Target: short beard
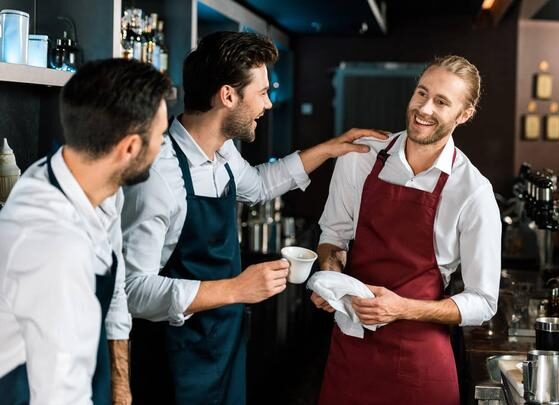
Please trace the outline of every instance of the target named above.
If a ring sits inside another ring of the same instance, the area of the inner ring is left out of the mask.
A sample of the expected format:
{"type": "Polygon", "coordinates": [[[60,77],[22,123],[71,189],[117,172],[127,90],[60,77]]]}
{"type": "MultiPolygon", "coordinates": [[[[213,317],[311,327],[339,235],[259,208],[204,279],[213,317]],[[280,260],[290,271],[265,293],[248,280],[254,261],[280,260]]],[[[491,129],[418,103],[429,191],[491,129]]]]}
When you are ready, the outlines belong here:
{"type": "Polygon", "coordinates": [[[425,138],[416,136],[416,135],[410,128],[410,120],[413,120],[415,115],[420,115],[417,110],[413,110],[408,113],[407,118],[407,137],[417,144],[424,145],[430,145],[436,143],[451,133],[454,127],[453,123],[444,124],[440,124],[440,120],[436,118],[435,119],[437,123],[435,131],[429,136],[425,138]]]}
{"type": "Polygon", "coordinates": [[[131,173],[127,170],[122,174],[120,182],[122,186],[130,186],[138,184],[144,182],[149,179],[150,173],[150,165],[142,171],[135,173],[131,173]]]}
{"type": "Polygon", "coordinates": [[[227,139],[238,139],[251,144],[255,139],[255,131],[252,127],[253,120],[245,118],[250,114],[248,112],[241,103],[237,108],[226,116],[222,124],[222,132],[227,139]]]}
{"type": "Polygon", "coordinates": [[[148,149],[147,143],[143,145],[142,150],[138,156],[130,166],[123,170],[119,176],[118,183],[122,186],[131,186],[145,181],[150,177],[150,172],[151,164],[145,165],[145,161],[148,149]]]}

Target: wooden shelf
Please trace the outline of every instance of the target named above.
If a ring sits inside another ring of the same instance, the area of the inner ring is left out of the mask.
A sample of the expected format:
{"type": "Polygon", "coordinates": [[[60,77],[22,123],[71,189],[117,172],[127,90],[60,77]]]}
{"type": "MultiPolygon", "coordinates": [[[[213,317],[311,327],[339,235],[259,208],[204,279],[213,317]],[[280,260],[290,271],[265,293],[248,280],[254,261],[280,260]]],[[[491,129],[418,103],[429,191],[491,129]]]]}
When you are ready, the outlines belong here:
{"type": "Polygon", "coordinates": [[[73,73],[44,68],[20,64],[0,63],[0,81],[22,83],[61,87],[69,80],[73,73]]]}

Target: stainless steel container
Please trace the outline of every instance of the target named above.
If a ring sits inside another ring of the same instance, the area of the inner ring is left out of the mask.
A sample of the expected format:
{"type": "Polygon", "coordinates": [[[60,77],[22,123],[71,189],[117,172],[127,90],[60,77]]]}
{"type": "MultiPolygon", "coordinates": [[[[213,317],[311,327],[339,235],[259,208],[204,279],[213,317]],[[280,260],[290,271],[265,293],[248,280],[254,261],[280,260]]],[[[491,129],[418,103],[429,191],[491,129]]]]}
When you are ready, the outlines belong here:
{"type": "Polygon", "coordinates": [[[536,319],[535,327],[536,337],[536,349],[543,350],[555,350],[559,351],[559,317],[544,317],[536,319]]]}
{"type": "Polygon", "coordinates": [[[29,26],[29,14],[18,10],[5,9],[0,12],[0,62],[23,64],[28,64],[28,48],[29,26]]]}
{"type": "Polygon", "coordinates": [[[543,404],[559,404],[559,352],[555,351],[533,350],[528,353],[527,360],[522,363],[523,373],[524,398],[528,403],[543,404]]]}
{"type": "Polygon", "coordinates": [[[48,57],[48,35],[29,35],[28,56],[28,61],[29,65],[40,67],[47,67],[48,57]]]}

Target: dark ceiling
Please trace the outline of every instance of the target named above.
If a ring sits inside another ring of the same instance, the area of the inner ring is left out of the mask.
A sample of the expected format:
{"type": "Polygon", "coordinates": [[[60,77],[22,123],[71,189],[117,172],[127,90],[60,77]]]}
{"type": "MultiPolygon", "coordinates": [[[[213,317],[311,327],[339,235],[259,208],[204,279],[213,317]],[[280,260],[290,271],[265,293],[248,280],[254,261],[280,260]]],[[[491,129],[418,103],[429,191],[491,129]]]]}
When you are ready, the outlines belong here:
{"type": "MultiPolygon", "coordinates": [[[[380,34],[381,30],[372,13],[368,0],[236,0],[238,2],[291,34],[356,34],[360,33],[375,34],[380,34]]],[[[436,15],[470,15],[473,19],[480,11],[482,0],[375,0],[377,5],[385,2],[388,29],[406,18],[436,15]]]]}

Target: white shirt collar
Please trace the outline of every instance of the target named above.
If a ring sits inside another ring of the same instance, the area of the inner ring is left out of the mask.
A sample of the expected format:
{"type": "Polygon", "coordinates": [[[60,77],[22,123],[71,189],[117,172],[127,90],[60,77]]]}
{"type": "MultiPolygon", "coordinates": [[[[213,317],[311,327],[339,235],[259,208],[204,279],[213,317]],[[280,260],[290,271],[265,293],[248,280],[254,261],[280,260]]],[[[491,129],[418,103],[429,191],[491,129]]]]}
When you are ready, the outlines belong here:
{"type": "MultiPolygon", "coordinates": [[[[427,171],[436,168],[450,175],[452,171],[453,157],[455,148],[453,139],[452,134],[449,138],[442,151],[433,164],[427,171]]],[[[409,164],[405,156],[405,147],[407,136],[407,132],[403,131],[393,147],[398,149],[398,154],[400,158],[411,171],[409,164]]]]}
{"type": "MultiPolygon", "coordinates": [[[[92,204],[64,161],[62,154],[63,146],[51,157],[51,164],[54,174],[67,198],[76,210],[80,218],[82,219],[85,226],[85,230],[93,242],[96,254],[105,259],[106,255],[107,244],[107,231],[92,204]],[[102,252],[98,251],[100,248],[102,252]]],[[[103,201],[100,206],[109,216],[111,213],[116,214],[116,209],[111,206],[114,202],[114,195],[103,201]]]]}
{"type": "MultiPolygon", "coordinates": [[[[170,125],[169,132],[177,142],[179,146],[187,157],[191,166],[195,167],[214,162],[209,158],[191,135],[182,124],[176,116],[170,125]]],[[[224,145],[216,152],[216,160],[219,161],[227,160],[228,152],[224,145]]]]}

